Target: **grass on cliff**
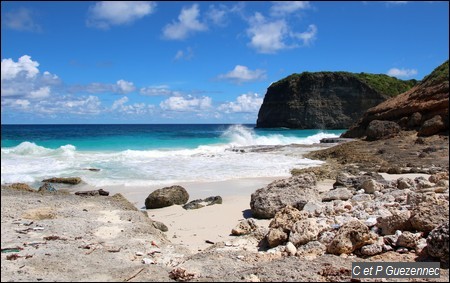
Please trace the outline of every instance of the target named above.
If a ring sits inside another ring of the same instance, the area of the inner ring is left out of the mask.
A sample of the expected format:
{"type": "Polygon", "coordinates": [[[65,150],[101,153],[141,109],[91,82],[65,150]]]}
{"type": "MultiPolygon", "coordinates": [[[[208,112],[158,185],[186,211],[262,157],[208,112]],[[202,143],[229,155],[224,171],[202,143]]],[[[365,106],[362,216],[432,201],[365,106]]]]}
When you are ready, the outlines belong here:
{"type": "Polygon", "coordinates": [[[359,73],[341,72],[304,72],[300,74],[293,74],[283,79],[272,84],[271,86],[276,86],[276,85],[284,83],[288,81],[300,79],[304,76],[332,74],[336,74],[355,77],[359,80],[366,84],[378,92],[387,96],[392,97],[409,90],[410,89],[417,84],[417,80],[402,80],[382,74],[359,73]]]}
{"type": "Polygon", "coordinates": [[[423,85],[428,85],[437,84],[441,83],[445,81],[449,82],[449,61],[447,60],[442,64],[435,69],[434,69],[432,73],[425,77],[422,82],[423,85]]]}

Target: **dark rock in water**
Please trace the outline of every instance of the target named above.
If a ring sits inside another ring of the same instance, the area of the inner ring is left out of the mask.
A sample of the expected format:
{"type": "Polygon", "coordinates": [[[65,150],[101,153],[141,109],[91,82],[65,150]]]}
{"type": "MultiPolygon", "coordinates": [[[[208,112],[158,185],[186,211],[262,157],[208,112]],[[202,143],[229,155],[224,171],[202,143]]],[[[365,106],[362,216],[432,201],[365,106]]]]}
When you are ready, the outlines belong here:
{"type": "Polygon", "coordinates": [[[95,172],[99,172],[101,170],[97,168],[83,168],[83,170],[86,170],[95,172]]]}
{"type": "Polygon", "coordinates": [[[367,140],[372,141],[376,140],[389,138],[394,136],[400,132],[400,127],[397,123],[390,121],[386,121],[374,120],[370,122],[366,131],[367,140]]]}
{"type": "Polygon", "coordinates": [[[287,179],[279,180],[270,183],[267,187],[259,189],[252,194],[250,204],[253,217],[258,218],[273,218],[277,212],[286,206],[290,205],[300,210],[303,209],[304,205],[309,201],[319,200],[319,191],[314,187],[316,184],[316,178],[314,174],[310,173],[306,173],[300,175],[294,176],[287,179]]]}
{"type": "Polygon", "coordinates": [[[38,192],[42,192],[46,191],[51,192],[55,192],[57,191],[51,184],[46,182],[47,183],[44,183],[40,188],[39,186],[38,192]]]}
{"type": "Polygon", "coordinates": [[[438,258],[443,262],[449,264],[449,223],[447,222],[442,224],[431,231],[427,238],[427,251],[430,256],[438,258]]]}
{"type": "Polygon", "coordinates": [[[157,189],[148,196],[145,201],[145,205],[147,209],[161,208],[169,206],[176,204],[181,205],[185,204],[189,200],[189,195],[187,191],[183,187],[179,186],[173,186],[167,187],[161,189],[157,189]]]}
{"type": "Polygon", "coordinates": [[[108,196],[109,194],[109,192],[102,189],[98,189],[100,190],[83,191],[81,191],[75,192],[75,195],[79,195],[94,196],[99,195],[104,196],[108,196]]]}
{"type": "Polygon", "coordinates": [[[55,178],[53,178],[42,180],[42,182],[59,183],[69,184],[74,185],[81,183],[81,178],[77,177],[59,178],[53,177],[55,178]]]}
{"type": "Polygon", "coordinates": [[[270,85],[258,114],[257,127],[264,128],[283,127],[305,129],[344,129],[348,128],[363,115],[366,110],[377,105],[390,97],[398,94],[411,88],[415,81],[402,81],[385,75],[365,74],[360,74],[345,72],[319,72],[313,73],[305,72],[300,74],[293,74],[281,80],[270,85]],[[372,81],[380,81],[386,88],[382,89],[372,81]]]}
{"type": "Polygon", "coordinates": [[[205,206],[208,206],[216,204],[222,204],[222,198],[219,196],[212,196],[205,199],[197,199],[190,202],[184,205],[183,204],[183,208],[188,210],[191,209],[197,209],[201,208],[205,206]]]}

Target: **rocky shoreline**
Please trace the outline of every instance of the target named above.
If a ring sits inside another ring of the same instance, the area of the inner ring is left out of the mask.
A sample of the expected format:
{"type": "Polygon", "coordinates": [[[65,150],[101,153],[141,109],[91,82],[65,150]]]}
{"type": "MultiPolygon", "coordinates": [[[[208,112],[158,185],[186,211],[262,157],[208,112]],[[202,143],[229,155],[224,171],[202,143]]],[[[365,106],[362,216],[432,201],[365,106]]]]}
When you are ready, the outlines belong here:
{"type": "MultiPolygon", "coordinates": [[[[448,171],[448,136],[435,136],[418,139],[413,132],[405,132],[391,139],[370,142],[358,140],[339,144],[333,147],[310,153],[308,157],[328,161],[322,166],[293,171],[292,178],[277,181],[253,193],[250,207],[253,213],[229,231],[235,236],[231,241],[211,243],[210,247],[199,252],[192,252],[180,245],[172,244],[158,224],[120,195],[108,196],[84,196],[61,192],[34,192],[2,186],[2,281],[254,281],[351,281],[351,262],[368,261],[404,262],[441,261],[441,276],[437,281],[448,281],[448,206],[449,194],[448,171]],[[268,227],[258,225],[255,216],[271,219],[268,227]],[[325,180],[329,186],[319,186],[325,180]],[[425,150],[431,147],[437,150],[425,150]]],[[[436,281],[436,279],[406,279],[410,281],[436,281]]],[[[391,278],[386,281],[405,281],[391,278]]],[[[376,279],[361,279],[368,282],[376,279]]]]}

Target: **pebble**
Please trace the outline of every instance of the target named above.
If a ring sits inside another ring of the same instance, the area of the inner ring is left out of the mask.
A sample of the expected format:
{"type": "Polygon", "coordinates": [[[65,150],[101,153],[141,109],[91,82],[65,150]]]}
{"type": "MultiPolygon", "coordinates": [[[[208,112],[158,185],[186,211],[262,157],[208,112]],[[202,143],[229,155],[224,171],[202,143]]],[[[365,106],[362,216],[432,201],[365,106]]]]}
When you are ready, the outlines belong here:
{"type": "Polygon", "coordinates": [[[155,264],[154,260],[147,258],[143,258],[142,261],[143,264],[155,264]]]}

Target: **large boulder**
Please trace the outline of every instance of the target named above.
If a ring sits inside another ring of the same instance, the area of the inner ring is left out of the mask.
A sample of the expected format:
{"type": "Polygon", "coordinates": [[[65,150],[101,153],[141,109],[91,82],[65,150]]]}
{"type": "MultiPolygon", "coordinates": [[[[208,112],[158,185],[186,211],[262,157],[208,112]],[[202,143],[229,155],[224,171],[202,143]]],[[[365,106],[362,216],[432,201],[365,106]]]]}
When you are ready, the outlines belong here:
{"type": "Polygon", "coordinates": [[[270,221],[269,228],[275,229],[280,228],[284,231],[286,232],[290,232],[292,230],[292,226],[298,221],[308,218],[308,216],[306,212],[300,211],[297,209],[289,205],[287,205],[287,206],[283,208],[275,214],[274,218],[270,221]]]}
{"type": "Polygon", "coordinates": [[[424,203],[415,207],[412,213],[410,220],[412,227],[418,231],[426,232],[427,233],[442,224],[449,221],[449,207],[448,200],[444,202],[428,203],[424,203]]]}
{"type": "Polygon", "coordinates": [[[313,218],[309,218],[298,221],[293,225],[291,233],[289,235],[289,241],[293,243],[296,247],[307,243],[311,241],[317,240],[318,235],[320,231],[315,219],[313,218]]]}
{"type": "Polygon", "coordinates": [[[336,235],[327,248],[327,252],[329,253],[338,255],[343,254],[349,254],[363,246],[375,243],[376,239],[376,235],[373,234],[368,227],[359,221],[355,220],[345,223],[339,230],[336,235]]]}
{"type": "Polygon", "coordinates": [[[158,189],[153,192],[146,198],[145,203],[146,208],[149,209],[161,208],[169,206],[176,204],[177,205],[182,205],[186,203],[189,199],[189,195],[187,191],[183,187],[179,186],[173,186],[169,187],[158,189]]]}
{"type": "Polygon", "coordinates": [[[439,115],[435,115],[434,117],[424,122],[418,133],[418,136],[430,136],[438,133],[442,131],[446,128],[445,124],[441,116],[439,115]]]}
{"type": "Polygon", "coordinates": [[[389,138],[394,136],[398,133],[399,133],[401,129],[399,125],[397,123],[390,121],[386,121],[374,120],[369,123],[366,133],[367,140],[372,141],[376,140],[389,138]]]}
{"type": "Polygon", "coordinates": [[[274,181],[264,188],[259,189],[252,194],[250,204],[253,217],[258,218],[271,218],[275,216],[276,212],[288,205],[290,205],[300,210],[301,210],[308,201],[319,199],[319,191],[314,187],[316,184],[316,178],[314,174],[310,173],[306,173],[286,179],[274,181]]]}
{"type": "Polygon", "coordinates": [[[449,225],[448,220],[447,222],[437,227],[431,231],[427,238],[427,250],[428,254],[434,257],[440,258],[441,261],[448,264],[449,260],[449,225]]]}
{"type": "Polygon", "coordinates": [[[392,235],[398,230],[402,231],[406,230],[408,231],[412,229],[410,219],[411,215],[410,211],[393,211],[392,215],[386,216],[378,217],[376,226],[381,229],[381,235],[392,235]]]}

